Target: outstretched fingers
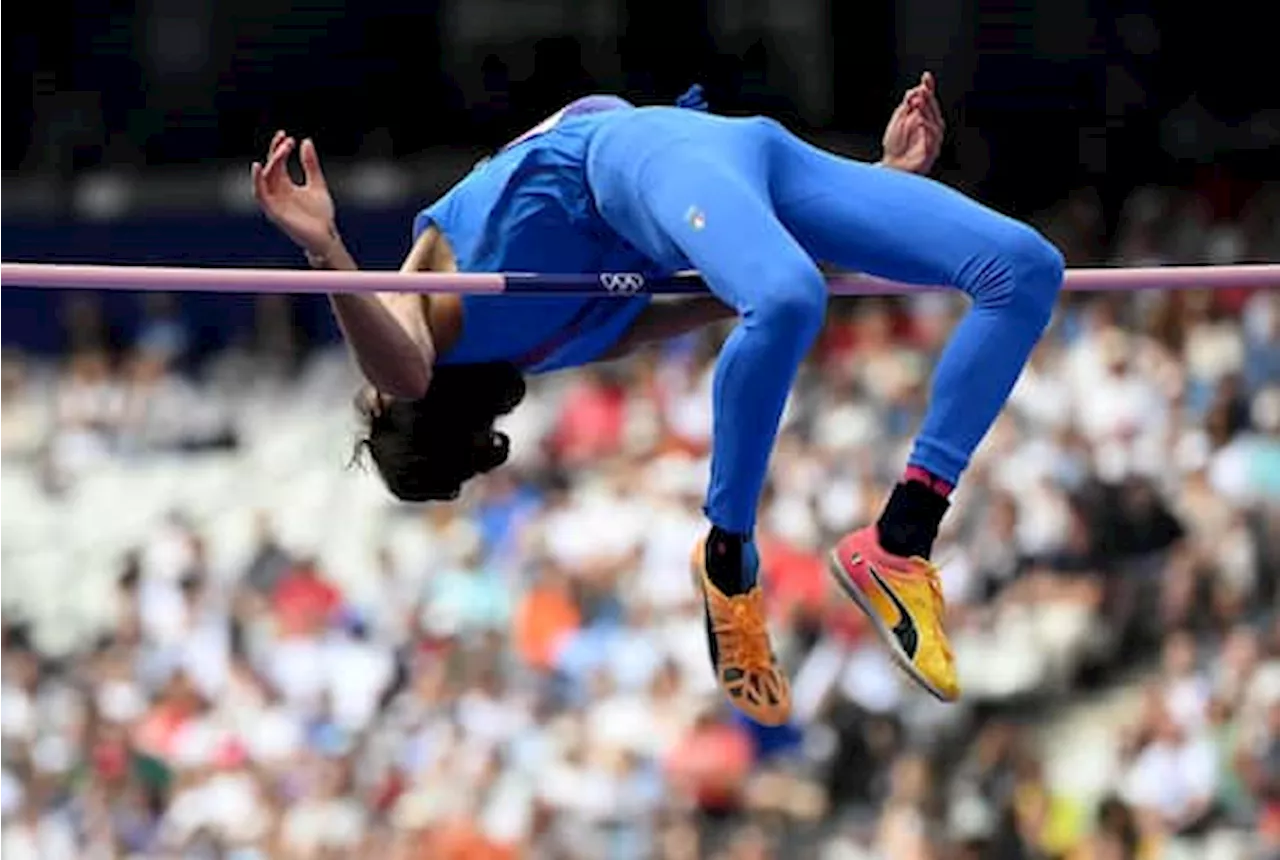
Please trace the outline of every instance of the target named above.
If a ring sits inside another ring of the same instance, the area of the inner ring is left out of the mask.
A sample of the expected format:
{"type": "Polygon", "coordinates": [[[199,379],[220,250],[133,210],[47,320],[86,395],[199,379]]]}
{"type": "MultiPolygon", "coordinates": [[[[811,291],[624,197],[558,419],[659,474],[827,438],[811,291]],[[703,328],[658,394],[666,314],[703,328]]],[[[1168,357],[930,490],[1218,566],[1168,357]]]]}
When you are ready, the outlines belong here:
{"type": "Polygon", "coordinates": [[[286,135],[283,131],[278,131],[271,142],[268,158],[265,165],[255,161],[251,167],[251,178],[255,197],[261,202],[266,200],[278,186],[282,178],[288,178],[284,166],[294,146],[294,140],[286,135]]]}
{"type": "Polygon", "coordinates": [[[286,164],[295,147],[296,143],[293,138],[286,136],[275,146],[264,168],[264,174],[268,184],[286,175],[286,164]]]}
{"type": "Polygon", "coordinates": [[[314,143],[310,137],[302,142],[300,156],[304,174],[304,186],[314,186],[321,189],[327,188],[327,184],[322,170],[314,143]]]}

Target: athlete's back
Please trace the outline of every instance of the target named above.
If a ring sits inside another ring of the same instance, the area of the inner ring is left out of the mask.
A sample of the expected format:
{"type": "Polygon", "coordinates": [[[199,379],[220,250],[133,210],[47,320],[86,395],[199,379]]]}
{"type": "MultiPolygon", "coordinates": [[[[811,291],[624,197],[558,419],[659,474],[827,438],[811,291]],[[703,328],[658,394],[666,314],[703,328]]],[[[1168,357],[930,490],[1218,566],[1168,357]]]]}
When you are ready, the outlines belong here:
{"type": "MultiPolygon", "coordinates": [[[[594,135],[620,114],[638,110],[624,100],[610,96],[593,96],[574,102],[481,163],[434,204],[421,211],[414,222],[414,237],[433,225],[448,239],[460,271],[511,271],[581,273],[608,271],[650,271],[653,266],[602,221],[594,206],[586,177],[587,149],[594,135]]],[[[647,299],[532,297],[517,299],[469,295],[463,299],[464,322],[460,339],[442,360],[454,364],[507,359],[534,373],[581,364],[598,358],[620,338],[647,304],[647,299]]]]}

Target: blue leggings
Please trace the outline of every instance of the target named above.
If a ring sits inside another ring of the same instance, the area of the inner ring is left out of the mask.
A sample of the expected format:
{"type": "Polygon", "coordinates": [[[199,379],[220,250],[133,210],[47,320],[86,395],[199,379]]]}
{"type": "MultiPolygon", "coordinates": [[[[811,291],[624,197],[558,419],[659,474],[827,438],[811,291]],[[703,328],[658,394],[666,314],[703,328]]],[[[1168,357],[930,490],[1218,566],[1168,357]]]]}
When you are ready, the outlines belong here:
{"type": "Polygon", "coordinates": [[[770,120],[725,118],[672,109],[639,110],[599,132],[588,155],[588,180],[602,218],[632,245],[665,267],[696,266],[716,295],[737,310],[741,318],[719,355],[714,381],[714,448],[706,512],[714,525],[733,532],[751,533],[781,415],[797,370],[823,324],[828,295],[825,281],[815,261],[908,283],[952,285],[970,296],[973,305],[944,351],[935,372],[930,403],[909,461],[954,485],[994,421],[1049,320],[1064,275],[1063,256],[1037,232],[931,180],[840,158],[804,143],[770,120]]]}

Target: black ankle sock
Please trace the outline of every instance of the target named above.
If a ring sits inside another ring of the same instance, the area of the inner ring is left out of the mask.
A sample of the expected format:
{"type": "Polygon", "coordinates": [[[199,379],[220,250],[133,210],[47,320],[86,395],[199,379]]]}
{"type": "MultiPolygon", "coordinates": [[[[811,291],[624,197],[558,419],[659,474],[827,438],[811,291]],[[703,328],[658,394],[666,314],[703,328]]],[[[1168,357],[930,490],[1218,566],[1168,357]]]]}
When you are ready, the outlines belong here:
{"type": "Polygon", "coordinates": [[[745,535],[726,531],[713,526],[706,540],[704,559],[708,575],[714,585],[727,596],[742,594],[754,585],[754,581],[746,581],[744,566],[744,553],[749,552],[750,538],[745,535]]]}
{"type": "Polygon", "coordinates": [[[915,556],[929,558],[940,523],[949,506],[946,498],[923,484],[912,481],[896,485],[877,524],[878,534],[882,548],[895,555],[906,557],[915,556]]]}

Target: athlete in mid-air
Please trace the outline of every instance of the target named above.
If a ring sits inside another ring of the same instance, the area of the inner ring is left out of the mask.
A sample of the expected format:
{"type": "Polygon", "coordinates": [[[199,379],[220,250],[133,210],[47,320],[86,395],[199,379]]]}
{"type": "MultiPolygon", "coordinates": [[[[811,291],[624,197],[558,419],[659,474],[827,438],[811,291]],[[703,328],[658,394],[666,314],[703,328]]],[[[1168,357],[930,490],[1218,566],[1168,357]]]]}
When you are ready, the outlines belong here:
{"type": "MultiPolygon", "coordinates": [[[[930,551],[953,488],[1000,410],[1050,317],[1063,277],[1063,258],[1039,233],[927,178],[944,132],[933,79],[927,73],[899,104],[886,130],[880,166],[850,161],[812,147],[769,119],[712,116],[696,86],[672,107],[636,107],[614,96],[592,96],[573,103],[484,161],[414,220],[412,248],[401,270],[561,273],[638,272],[654,277],[696,268],[716,298],[666,303],[642,296],[586,298],[391,294],[333,295],[330,301],[367,382],[368,450],[391,493],[408,502],[452,499],[466,480],[505,462],[509,442],[493,425],[524,396],[523,376],[614,358],[642,343],[670,337],[727,317],[738,318],[714,368],[711,476],[705,504],[710,530],[693,555],[705,602],[710,652],[717,679],[735,706],[760,723],[779,724],[790,715],[790,685],[777,663],[768,634],[753,535],[756,513],[779,421],[799,365],[822,327],[829,293],[818,262],[907,283],[952,285],[973,301],[938,362],[927,412],[908,462],[878,521],[843,538],[831,553],[831,572],[913,679],[941,700],[953,700],[960,690],[943,625],[943,602],[930,551]]],[[[357,265],[343,245],[314,145],[277,132],[263,164],[253,164],[254,191],[266,215],[304,250],[312,267],[351,270],[357,265]],[[285,165],[297,146],[305,180],[296,185],[285,165]]]]}

